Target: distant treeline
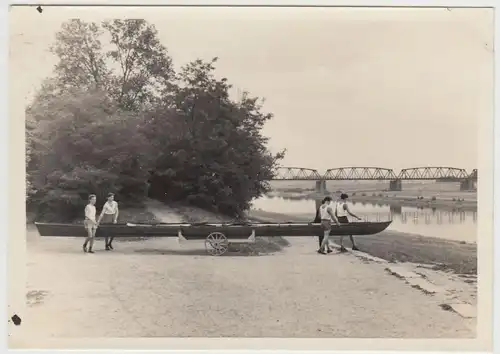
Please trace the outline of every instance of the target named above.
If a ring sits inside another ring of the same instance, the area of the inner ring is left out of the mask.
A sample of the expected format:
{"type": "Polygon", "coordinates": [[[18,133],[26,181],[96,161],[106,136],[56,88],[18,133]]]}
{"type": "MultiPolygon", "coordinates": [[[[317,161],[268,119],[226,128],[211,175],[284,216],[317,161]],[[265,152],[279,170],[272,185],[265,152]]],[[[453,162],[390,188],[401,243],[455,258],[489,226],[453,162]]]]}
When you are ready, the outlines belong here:
{"type": "Polygon", "coordinates": [[[231,86],[226,78],[217,78],[214,71],[217,58],[207,61],[197,59],[176,70],[166,48],[160,43],[154,26],[143,20],[117,20],[95,23],[72,20],[63,24],[51,50],[59,59],[52,76],[47,78],[26,111],[27,167],[27,205],[38,214],[38,219],[64,221],[80,217],[88,194],[95,193],[102,202],[107,192],[114,192],[123,204],[138,204],[147,196],[168,201],[185,201],[197,206],[237,216],[247,209],[251,200],[268,190],[267,182],[284,153],[273,154],[266,148],[267,138],[260,133],[263,125],[272,118],[271,114],[262,112],[262,100],[245,92],[235,100],[229,96],[231,86]]]}

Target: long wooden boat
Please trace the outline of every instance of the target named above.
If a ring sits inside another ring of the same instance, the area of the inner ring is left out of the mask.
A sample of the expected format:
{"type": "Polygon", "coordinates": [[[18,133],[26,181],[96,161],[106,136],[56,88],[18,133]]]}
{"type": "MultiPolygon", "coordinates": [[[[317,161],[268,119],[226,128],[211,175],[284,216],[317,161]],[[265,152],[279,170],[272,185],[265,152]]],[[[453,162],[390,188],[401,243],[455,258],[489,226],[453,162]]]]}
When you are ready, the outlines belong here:
{"type": "MultiPolygon", "coordinates": [[[[106,235],[116,237],[182,237],[187,240],[205,240],[209,234],[214,233],[222,234],[229,239],[247,239],[252,235],[256,237],[282,236],[286,237],[315,236],[322,233],[321,225],[316,223],[229,223],[225,224],[215,223],[176,223],[134,224],[130,223],[101,225],[97,230],[96,237],[102,237],[106,235]]],[[[337,226],[333,225],[331,235],[351,235],[360,236],[380,233],[390,225],[392,221],[383,222],[354,222],[337,226]]],[[[69,237],[86,237],[86,231],[82,225],[72,224],[44,223],[35,223],[40,236],[69,237]]]]}

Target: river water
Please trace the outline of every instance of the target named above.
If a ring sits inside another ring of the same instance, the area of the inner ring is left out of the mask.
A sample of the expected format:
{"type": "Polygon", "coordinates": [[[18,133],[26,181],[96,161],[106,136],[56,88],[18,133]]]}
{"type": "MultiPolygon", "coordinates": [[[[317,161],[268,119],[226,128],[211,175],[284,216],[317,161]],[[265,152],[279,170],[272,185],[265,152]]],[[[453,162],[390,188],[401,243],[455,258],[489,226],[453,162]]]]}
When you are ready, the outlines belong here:
{"type": "MultiPolygon", "coordinates": [[[[476,242],[477,238],[477,212],[467,211],[454,212],[448,211],[443,211],[427,208],[420,209],[413,207],[406,207],[394,208],[387,205],[377,205],[368,203],[354,202],[350,202],[349,205],[351,211],[366,221],[379,221],[394,220],[387,230],[410,233],[424,236],[469,242],[476,242]]],[[[316,200],[312,199],[287,199],[280,197],[262,197],[253,202],[253,209],[303,217],[305,221],[311,221],[315,218],[316,200]]]]}

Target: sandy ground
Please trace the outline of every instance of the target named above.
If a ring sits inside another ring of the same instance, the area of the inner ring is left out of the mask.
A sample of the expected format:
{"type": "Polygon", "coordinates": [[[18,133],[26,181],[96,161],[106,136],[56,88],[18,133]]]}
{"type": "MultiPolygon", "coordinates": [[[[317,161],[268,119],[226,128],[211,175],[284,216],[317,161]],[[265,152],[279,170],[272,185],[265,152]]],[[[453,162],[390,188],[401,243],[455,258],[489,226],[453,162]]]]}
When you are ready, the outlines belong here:
{"type": "MultiPolygon", "coordinates": [[[[309,238],[289,238],[291,246],[272,255],[243,257],[233,254],[216,257],[206,256],[202,244],[179,245],[176,239],[152,239],[132,242],[116,241],[115,252],[104,252],[101,241],[96,242],[96,254],[84,254],[81,250],[82,239],[64,238],[41,238],[30,228],[27,239],[28,275],[27,292],[28,310],[13,336],[66,337],[311,337],[349,338],[362,337],[397,338],[475,338],[475,318],[466,319],[454,312],[444,310],[440,307],[455,298],[467,298],[467,289],[448,288],[447,274],[439,278],[436,272],[420,268],[442,290],[431,296],[388,272],[388,264],[366,259],[362,254],[331,254],[325,257],[316,253],[316,240],[309,238]]],[[[181,215],[160,205],[150,205],[150,210],[164,219],[177,220],[181,215]]]]}

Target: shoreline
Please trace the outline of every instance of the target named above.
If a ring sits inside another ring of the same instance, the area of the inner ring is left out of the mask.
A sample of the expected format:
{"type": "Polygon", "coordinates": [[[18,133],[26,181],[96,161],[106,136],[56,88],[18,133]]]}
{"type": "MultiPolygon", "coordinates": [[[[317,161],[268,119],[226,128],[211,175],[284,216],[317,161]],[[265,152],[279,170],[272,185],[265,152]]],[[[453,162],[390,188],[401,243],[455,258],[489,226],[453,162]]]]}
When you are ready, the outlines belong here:
{"type": "MultiPolygon", "coordinates": [[[[424,236],[413,234],[387,230],[378,234],[362,236],[356,236],[355,239],[361,251],[373,256],[392,262],[405,263],[413,263],[430,265],[435,270],[440,270],[453,272],[460,275],[469,275],[473,274],[477,275],[477,245],[475,244],[424,236]]],[[[303,222],[305,218],[289,215],[263,211],[259,210],[253,210],[249,212],[249,216],[261,222],[303,222]]],[[[311,237],[311,248],[317,248],[317,237],[311,237]]],[[[347,236],[344,240],[346,248],[351,248],[351,242],[347,236]]],[[[332,236],[331,238],[334,242],[338,242],[339,236],[332,236]]]]}

